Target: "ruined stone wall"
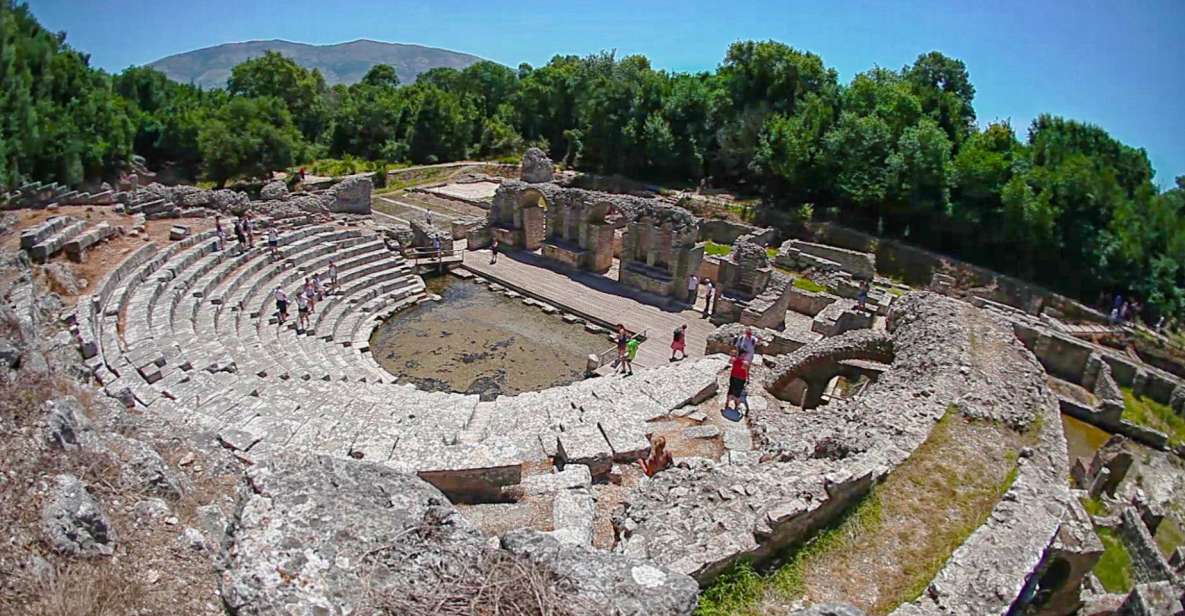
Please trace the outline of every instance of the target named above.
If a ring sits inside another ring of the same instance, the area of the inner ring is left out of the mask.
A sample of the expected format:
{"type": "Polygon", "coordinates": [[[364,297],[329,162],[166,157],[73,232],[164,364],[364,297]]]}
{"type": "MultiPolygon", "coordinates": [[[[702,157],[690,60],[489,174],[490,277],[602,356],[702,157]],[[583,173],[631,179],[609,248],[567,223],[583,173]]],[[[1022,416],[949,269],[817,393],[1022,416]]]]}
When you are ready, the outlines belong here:
{"type": "MultiPolygon", "coordinates": [[[[754,409],[749,418],[761,450],[750,456],[733,456],[719,464],[691,460],[655,477],[628,496],[613,520],[620,537],[619,549],[628,554],[652,558],[705,584],[740,557],[762,562],[790,543],[800,541],[864,495],[871,486],[911,455],[953,404],[966,416],[1025,427],[1040,413],[1054,413],[1039,365],[1021,347],[1004,324],[979,321],[978,311],[966,304],[927,293],[913,293],[895,303],[889,321],[895,353],[892,367],[856,399],[834,402],[818,409],[789,413],[776,408],[754,409]],[[984,352],[970,341],[973,328],[978,339],[988,336],[1011,356],[979,356],[984,352]]],[[[1004,500],[993,517],[1007,521],[1008,540],[1014,542],[1007,553],[964,563],[982,579],[1009,579],[1009,585],[968,589],[970,605],[985,607],[986,611],[966,610],[953,613],[1003,613],[1020,591],[1028,574],[1036,569],[1057,528],[1059,507],[1047,504],[1066,495],[1064,482],[1024,481],[1019,489],[1035,498],[1042,510],[1014,509],[1004,500]]],[[[1054,443],[1050,451],[1040,453],[1040,465],[1065,464],[1065,448],[1054,443]]],[[[1057,427],[1057,419],[1044,419],[1042,425],[1057,427]]]]}
{"type": "Polygon", "coordinates": [[[977,287],[976,293],[1034,314],[1046,306],[1054,309],[1071,319],[1105,323],[1107,316],[1072,299],[1027,282],[947,256],[936,253],[892,239],[881,238],[834,223],[809,224],[796,230],[796,235],[809,241],[820,242],[847,249],[875,253],[877,271],[883,275],[897,277],[914,286],[927,287],[937,272],[960,272],[960,286],[977,287]]]}

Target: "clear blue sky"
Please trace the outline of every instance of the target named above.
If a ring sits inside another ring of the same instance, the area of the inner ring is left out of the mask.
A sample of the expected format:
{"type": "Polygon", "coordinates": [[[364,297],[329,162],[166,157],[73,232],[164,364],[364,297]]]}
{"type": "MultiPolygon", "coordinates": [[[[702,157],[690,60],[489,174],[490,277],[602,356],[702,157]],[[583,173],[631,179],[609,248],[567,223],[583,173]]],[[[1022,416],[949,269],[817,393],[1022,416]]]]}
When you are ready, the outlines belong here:
{"type": "Polygon", "coordinates": [[[1097,2],[1092,0],[960,2],[741,1],[707,2],[692,0],[546,0],[413,1],[343,0],[322,3],[309,0],[30,0],[34,14],[50,30],[65,30],[72,45],[90,54],[94,65],[113,71],[188,50],[233,41],[276,38],[317,44],[343,42],[361,38],[422,44],[472,53],[513,67],[524,61],[538,67],[555,54],[583,54],[615,49],[620,54],[645,54],[656,68],[681,71],[711,70],[719,63],[729,43],[743,39],[775,39],[819,54],[844,80],[875,65],[899,69],[921,53],[934,49],[965,61],[976,89],[975,107],[981,122],[1008,118],[1023,136],[1032,118],[1045,111],[1101,125],[1122,142],[1147,149],[1163,188],[1185,173],[1185,0],[1148,0],[1097,2]]]}

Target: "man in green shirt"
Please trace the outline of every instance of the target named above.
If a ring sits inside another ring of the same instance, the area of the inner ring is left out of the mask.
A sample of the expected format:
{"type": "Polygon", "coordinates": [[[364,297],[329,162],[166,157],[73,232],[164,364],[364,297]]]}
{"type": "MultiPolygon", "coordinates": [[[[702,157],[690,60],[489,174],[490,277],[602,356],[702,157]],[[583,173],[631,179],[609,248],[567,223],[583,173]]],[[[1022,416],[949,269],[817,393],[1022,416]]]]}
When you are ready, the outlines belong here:
{"type": "Polygon", "coordinates": [[[628,375],[632,375],[632,364],[636,356],[640,342],[640,340],[636,336],[629,339],[626,344],[626,353],[624,359],[624,366],[628,375]]]}

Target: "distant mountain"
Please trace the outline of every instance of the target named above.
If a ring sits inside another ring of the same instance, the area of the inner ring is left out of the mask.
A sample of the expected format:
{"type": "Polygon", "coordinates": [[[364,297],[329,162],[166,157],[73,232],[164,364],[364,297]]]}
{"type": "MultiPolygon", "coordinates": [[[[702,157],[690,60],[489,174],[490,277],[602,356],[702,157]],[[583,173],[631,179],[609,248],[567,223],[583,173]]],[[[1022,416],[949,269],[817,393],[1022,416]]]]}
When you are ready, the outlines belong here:
{"type": "Polygon", "coordinates": [[[413,83],[419,74],[433,68],[444,67],[462,69],[483,60],[473,55],[411,44],[387,43],[364,39],[335,45],[312,45],[279,40],[241,42],[224,44],[173,55],[148,64],[172,79],[184,83],[193,83],[207,89],[225,86],[233,67],[243,61],[263,55],[265,51],[275,51],[293,59],[303,67],[319,69],[329,85],[340,83],[350,84],[361,80],[370,67],[376,64],[388,64],[394,67],[401,83],[413,83]]]}

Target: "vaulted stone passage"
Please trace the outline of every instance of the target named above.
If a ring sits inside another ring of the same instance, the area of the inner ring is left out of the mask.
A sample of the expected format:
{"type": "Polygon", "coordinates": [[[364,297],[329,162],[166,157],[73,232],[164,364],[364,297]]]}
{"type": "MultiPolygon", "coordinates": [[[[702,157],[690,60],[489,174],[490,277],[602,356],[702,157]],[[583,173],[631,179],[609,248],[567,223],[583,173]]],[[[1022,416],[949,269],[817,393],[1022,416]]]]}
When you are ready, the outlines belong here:
{"type": "Polygon", "coordinates": [[[882,332],[870,330],[856,330],[803,347],[779,360],[765,388],[777,397],[808,409],[818,406],[830,378],[845,372],[844,361],[863,360],[887,364],[893,361],[893,342],[890,336],[882,332]]]}

